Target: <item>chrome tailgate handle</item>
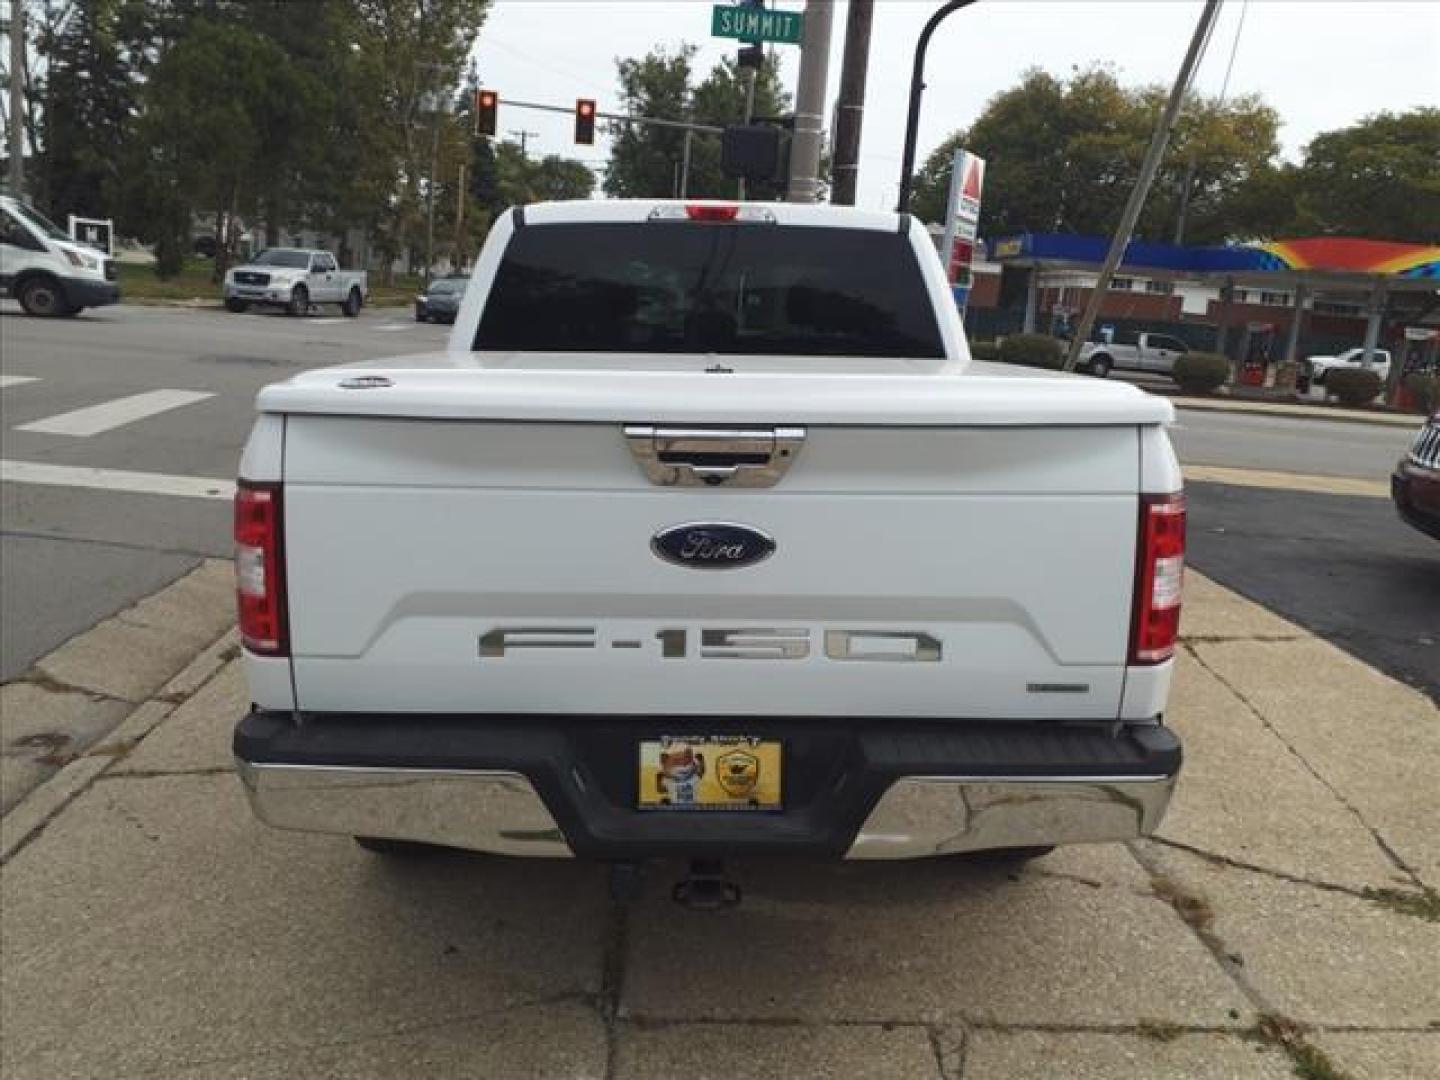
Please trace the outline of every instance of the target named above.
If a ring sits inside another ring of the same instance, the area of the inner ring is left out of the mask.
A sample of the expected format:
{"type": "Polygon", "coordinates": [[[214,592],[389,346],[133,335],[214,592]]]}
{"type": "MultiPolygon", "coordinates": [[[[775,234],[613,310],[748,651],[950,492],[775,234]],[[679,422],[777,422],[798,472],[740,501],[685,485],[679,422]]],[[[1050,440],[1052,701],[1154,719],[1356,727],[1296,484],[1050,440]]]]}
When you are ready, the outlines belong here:
{"type": "Polygon", "coordinates": [[[651,425],[626,425],[623,432],[634,456],[651,483],[662,486],[724,486],[754,488],[774,486],[787,471],[804,442],[806,431],[804,427],[667,427],[651,425]]]}

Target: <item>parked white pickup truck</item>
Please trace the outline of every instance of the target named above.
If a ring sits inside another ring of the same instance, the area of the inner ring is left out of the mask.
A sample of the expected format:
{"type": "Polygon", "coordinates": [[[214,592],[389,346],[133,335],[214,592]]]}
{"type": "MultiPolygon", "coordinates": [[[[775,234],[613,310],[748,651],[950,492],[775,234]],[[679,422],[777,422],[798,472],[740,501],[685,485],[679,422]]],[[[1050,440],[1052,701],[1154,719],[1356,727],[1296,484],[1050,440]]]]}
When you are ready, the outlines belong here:
{"type": "Polygon", "coordinates": [[[418,842],[515,855],[587,857],[630,867],[658,855],[700,860],[678,895],[695,903],[737,895],[712,862],[745,853],[882,860],[1137,837],[1157,828],[1180,767],[1180,742],[1163,723],[1179,614],[1184,515],[1180,473],[1165,432],[1172,406],[1129,385],[971,361],[942,269],[923,227],[906,216],[809,205],[592,201],[525,206],[501,217],[487,239],[446,351],[316,370],[262,390],[235,506],[240,618],[253,709],[238,725],[233,746],[255,813],[273,826],[355,836],[374,851],[418,842]]]}
{"type": "MultiPolygon", "coordinates": [[[[1356,347],[1344,351],[1336,355],[1317,355],[1307,357],[1304,362],[1305,370],[1314,384],[1324,385],[1326,373],[1337,368],[1359,369],[1363,367],[1364,348],[1356,347]]],[[[1391,361],[1391,354],[1387,349],[1372,349],[1371,368],[1382,380],[1388,378],[1391,361]]]]}
{"type": "Polygon", "coordinates": [[[315,304],[337,304],[346,316],[355,317],[368,299],[368,276],[365,271],[340,271],[333,254],[322,250],[273,248],[263,250],[248,262],[227,271],[223,286],[225,307],[233,313],[244,312],[251,305],[282,306],[289,315],[303,315],[315,304]]]}
{"type": "Polygon", "coordinates": [[[1099,342],[1083,344],[1077,365],[1080,369],[1103,379],[1114,369],[1149,371],[1167,375],[1173,374],[1174,362],[1188,351],[1188,346],[1177,338],[1159,333],[1141,332],[1131,341],[1099,342]]]}

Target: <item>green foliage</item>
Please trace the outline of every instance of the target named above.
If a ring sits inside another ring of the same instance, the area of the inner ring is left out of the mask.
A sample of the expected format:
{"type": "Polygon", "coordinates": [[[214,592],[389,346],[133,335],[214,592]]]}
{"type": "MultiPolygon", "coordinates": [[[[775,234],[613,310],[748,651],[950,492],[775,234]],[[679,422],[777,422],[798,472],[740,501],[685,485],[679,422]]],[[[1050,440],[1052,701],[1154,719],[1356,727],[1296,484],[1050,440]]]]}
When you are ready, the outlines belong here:
{"type": "Polygon", "coordinates": [[[1430,414],[1440,408],[1440,372],[1413,372],[1403,377],[1403,384],[1407,391],[1414,396],[1417,406],[1423,413],[1430,414]]]}
{"type": "Polygon", "coordinates": [[[222,226],[232,221],[263,225],[268,239],[304,225],[335,232],[360,226],[386,255],[424,243],[427,200],[455,199],[454,180],[470,152],[465,122],[435,109],[453,94],[490,0],[426,0],[421,18],[412,0],[69,0],[38,7],[42,58],[50,74],[41,102],[40,171],[52,190],[45,202],[56,214],[80,211],[116,217],[121,233],[155,241],[163,271],[178,270],[195,212],[213,214],[222,226]]]}
{"type": "Polygon", "coordinates": [[[1383,112],[1345,128],[1320,134],[1308,145],[1298,179],[1301,214],[1312,232],[1431,244],[1440,243],[1440,108],[1418,108],[1402,114],[1383,112]]]}
{"type": "MultiPolygon", "coordinates": [[[[659,47],[643,57],[617,61],[622,109],[630,115],[683,121],[716,126],[739,123],[743,120],[748,78],[731,59],[721,60],[701,83],[692,86],[694,46],[684,45],[672,53],[659,47]]],[[[678,194],[685,133],[676,129],[617,123],[612,125],[611,154],[605,180],[605,192],[612,197],[669,197],[678,194]]],[[[734,197],[738,183],[721,174],[719,138],[711,134],[694,134],[687,194],[694,197],[734,197]]],[[[757,74],[752,116],[778,116],[789,109],[789,99],[780,86],[777,60],[770,56],[757,74]]],[[[750,198],[778,198],[779,188],[751,185],[750,198]]]]}
{"type": "Polygon", "coordinates": [[[1378,396],[1383,385],[1383,380],[1377,371],[1358,368],[1335,368],[1326,373],[1324,383],[1327,393],[1335,396],[1343,405],[1358,406],[1370,403],[1378,396]]]}
{"type": "MultiPolygon", "coordinates": [[[[993,98],[968,130],[957,131],[931,154],[917,174],[913,210],[926,221],[942,221],[954,149],[964,147],[988,160],[981,226],[984,235],[999,236],[1027,231],[1105,234],[1112,230],[1132,188],[1165,93],[1162,87],[1124,88],[1110,69],[1094,66],[1065,79],[1032,68],[1017,85],[993,98]]],[[[1171,240],[1187,175],[1194,160],[1185,236],[1188,242],[1218,242],[1236,234],[1236,208],[1242,208],[1244,232],[1273,233],[1273,215],[1288,216],[1288,209],[1275,199],[1245,200],[1252,176],[1273,182],[1271,161],[1278,152],[1279,115],[1253,95],[1224,101],[1192,95],[1178,124],[1136,231],[1137,238],[1171,240]]]]}
{"type": "Polygon", "coordinates": [[[123,180],[116,151],[124,142],[139,93],[137,69],[145,42],[146,10],[142,0],[75,0],[64,20],[41,20],[38,45],[47,62],[37,134],[45,150],[38,163],[40,199],[60,219],[71,213],[83,216],[110,215],[118,201],[123,180]]]}
{"type": "Polygon", "coordinates": [[[995,362],[999,360],[999,344],[994,341],[970,341],[969,348],[972,359],[979,361],[995,362]]]}
{"type": "Polygon", "coordinates": [[[1000,362],[1052,370],[1059,370],[1063,367],[1065,356],[1060,340],[1042,334],[1016,334],[1003,338],[999,345],[997,358],[1000,362]]]}
{"type": "Polygon", "coordinates": [[[1176,358],[1171,376],[1181,389],[1189,393],[1208,394],[1225,384],[1231,373],[1230,362],[1224,355],[1206,352],[1190,351],[1176,358]]]}

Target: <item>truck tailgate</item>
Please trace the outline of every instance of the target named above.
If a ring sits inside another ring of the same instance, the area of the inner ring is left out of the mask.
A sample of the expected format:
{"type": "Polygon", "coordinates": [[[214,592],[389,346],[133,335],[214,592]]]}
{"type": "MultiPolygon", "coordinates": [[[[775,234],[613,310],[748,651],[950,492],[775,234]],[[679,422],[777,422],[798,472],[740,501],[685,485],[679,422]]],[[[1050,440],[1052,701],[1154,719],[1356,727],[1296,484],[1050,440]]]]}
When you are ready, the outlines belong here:
{"type": "Polygon", "coordinates": [[[1032,426],[885,422],[805,425],[804,442],[774,487],[659,487],[640,468],[625,435],[626,423],[665,423],[668,416],[617,413],[611,421],[355,415],[329,408],[287,415],[284,456],[285,540],[294,682],[301,710],[471,713],[1114,718],[1120,709],[1129,632],[1139,480],[1139,427],[1133,423],[1032,426]],[[774,539],[773,555],[747,566],[708,571],[666,562],[651,547],[656,534],[687,523],[736,523],[774,539]]]}

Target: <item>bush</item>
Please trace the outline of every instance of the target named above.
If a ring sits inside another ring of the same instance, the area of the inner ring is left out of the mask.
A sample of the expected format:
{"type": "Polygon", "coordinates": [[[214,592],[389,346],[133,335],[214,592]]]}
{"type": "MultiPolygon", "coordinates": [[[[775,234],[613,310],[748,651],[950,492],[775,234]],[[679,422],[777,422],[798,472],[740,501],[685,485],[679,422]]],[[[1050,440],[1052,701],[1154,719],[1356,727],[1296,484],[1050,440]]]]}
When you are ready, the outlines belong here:
{"type": "Polygon", "coordinates": [[[1357,368],[1337,368],[1326,372],[1324,385],[1328,393],[1333,394],[1343,405],[1354,406],[1364,405],[1373,401],[1380,392],[1383,385],[1382,377],[1377,371],[1357,368]]]}
{"type": "Polygon", "coordinates": [[[1414,397],[1417,407],[1427,415],[1440,408],[1440,372],[1413,372],[1404,377],[1403,384],[1407,391],[1414,397]]]}
{"type": "Polygon", "coordinates": [[[997,359],[1001,362],[1057,371],[1063,367],[1065,355],[1060,341],[1047,335],[1035,334],[1018,334],[1006,337],[1000,342],[997,359]]]}
{"type": "Polygon", "coordinates": [[[1221,354],[1191,351],[1175,359],[1172,375],[1175,382],[1187,393],[1208,394],[1225,384],[1231,373],[1230,360],[1221,354]]]}
{"type": "Polygon", "coordinates": [[[974,360],[981,361],[996,362],[999,358],[999,345],[993,341],[987,342],[969,342],[970,354],[974,360]]]}

